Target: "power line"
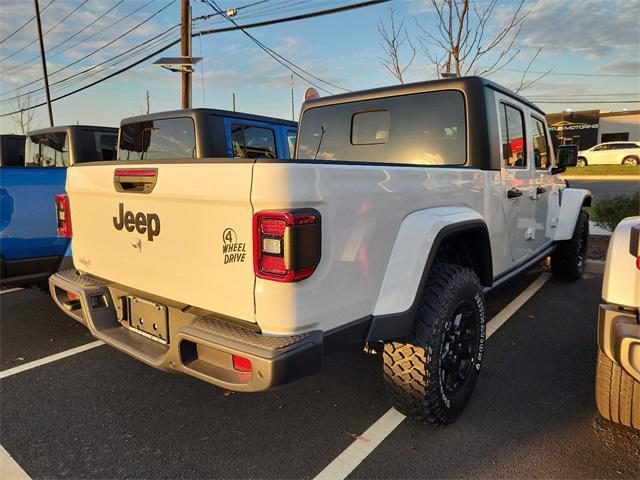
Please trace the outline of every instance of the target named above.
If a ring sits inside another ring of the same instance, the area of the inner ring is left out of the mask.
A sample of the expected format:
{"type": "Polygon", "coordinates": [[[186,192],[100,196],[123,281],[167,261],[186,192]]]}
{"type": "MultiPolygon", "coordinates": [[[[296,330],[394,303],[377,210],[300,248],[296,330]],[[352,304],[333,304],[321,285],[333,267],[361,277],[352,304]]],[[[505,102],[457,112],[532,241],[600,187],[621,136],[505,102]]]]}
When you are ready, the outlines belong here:
{"type": "MultiPolygon", "coordinates": [[[[84,31],[99,21],[105,16],[115,9],[125,1],[123,0],[119,0],[117,3],[101,15],[77,32],[49,49],[47,53],[49,59],[53,58],[64,52],[60,52],[53,55],[49,55],[57,48],[71,40],[84,31]]],[[[16,69],[25,65],[39,58],[39,55],[37,55],[15,66],[10,67],[16,69]]],[[[83,40],[83,42],[91,38],[91,36],[83,40]]]]}
{"type": "Polygon", "coordinates": [[[595,100],[591,101],[541,101],[535,102],[542,104],[617,104],[636,103],[640,103],[640,100],[595,100]]]}
{"type": "MultiPolygon", "coordinates": [[[[83,0],[80,4],[59,21],[52,27],[47,30],[42,36],[45,36],[59,26],[78,10],[90,0],[83,0]]],[[[0,63],[1,63],[8,59],[13,57],[37,42],[37,39],[19,49],[14,52],[10,55],[0,59],[0,63]]]]}
{"type": "MultiPolygon", "coordinates": [[[[26,22],[16,30],[1,40],[0,39],[0,44],[4,43],[7,40],[12,37],[17,33],[20,31],[30,23],[36,18],[34,14],[27,22],[26,22]]],[[[40,10],[40,13],[44,12],[55,0],[51,0],[47,5],[40,10]]]]}
{"type": "MultiPolygon", "coordinates": [[[[69,64],[55,71],[51,72],[50,77],[77,64],[82,61],[92,56],[105,48],[121,39],[152,19],[173,4],[177,0],[171,0],[170,2],[152,15],[128,30],[114,39],[103,45],[97,49],[69,64]]],[[[40,78],[27,83],[17,88],[23,88],[38,82],[44,78],[40,77],[40,78]]],[[[3,92],[3,95],[7,93],[9,92],[3,92]]]]}
{"type": "MultiPolygon", "coordinates": [[[[332,92],[330,92],[301,75],[290,67],[290,65],[320,82],[341,90],[348,92],[347,89],[324,80],[314,75],[285,58],[264,44],[249,33],[240,28],[240,30],[266,53],[296,76],[306,81],[317,88],[327,93],[332,94],[332,92]]],[[[233,19],[224,13],[215,1],[216,0],[200,0],[204,3],[207,3],[216,11],[223,16],[237,27],[240,27],[233,19]]]]}
{"type": "MultiPolygon", "coordinates": [[[[126,51],[122,52],[117,55],[74,74],[52,83],[51,82],[51,87],[63,83],[92,71],[99,67],[107,64],[121,57],[125,56],[134,50],[145,46],[161,37],[165,36],[169,33],[177,28],[179,25],[178,23],[153,37],[146,40],[142,43],[130,48],[126,51]]],[[[16,95],[16,96],[0,100],[0,103],[5,103],[20,97],[40,92],[42,89],[41,87],[36,89],[16,95]]]]}
{"type": "MultiPolygon", "coordinates": [[[[263,4],[268,2],[272,0],[258,0],[251,3],[232,8],[232,10],[238,11],[243,9],[262,4],[263,4]]],[[[221,14],[216,12],[217,13],[207,15],[203,15],[195,18],[192,20],[206,20],[215,16],[217,16],[221,14]]]]}
{"type": "Polygon", "coordinates": [[[527,71],[523,70],[506,68],[502,68],[501,70],[512,72],[521,73],[544,74],[548,75],[567,76],[594,77],[640,77],[640,73],[636,74],[608,74],[586,73],[559,72],[549,71],[537,71],[529,70],[527,71]]]}
{"type": "Polygon", "coordinates": [[[610,93],[588,94],[532,94],[529,96],[536,98],[559,98],[561,99],[567,97],[600,97],[617,96],[640,95],[640,93],[636,92],[629,93],[610,93]]]}
{"type": "MultiPolygon", "coordinates": [[[[207,35],[221,33],[243,29],[247,29],[284,23],[323,16],[362,8],[386,2],[390,0],[369,0],[357,3],[339,7],[281,18],[268,21],[257,22],[237,27],[229,27],[217,29],[212,29],[193,33],[192,37],[199,35],[207,35]]],[[[63,99],[85,90],[123,73],[163,52],[179,43],[180,38],[167,44],[152,53],[121,69],[91,83],[65,94],[52,99],[52,102],[63,99]]],[[[45,103],[39,103],[29,107],[11,112],[0,114],[0,118],[16,114],[25,111],[31,110],[45,105],[45,103]]]]}
{"type": "MultiPolygon", "coordinates": [[[[132,57],[149,49],[150,43],[172,30],[180,25],[176,25],[169,29],[124,52],[82,71],[65,78],[52,83],[53,89],[60,91],[61,83],[65,83],[69,81],[74,84],[84,80],[87,78],[106,70],[106,68],[101,69],[92,73],[87,73],[103,65],[110,63],[115,60],[111,67],[121,63],[127,59],[126,55],[142,46],[143,48],[128,56],[132,57]],[[125,56],[125,58],[118,60],[121,56],[125,56]],[[77,80],[71,82],[75,77],[77,80]]],[[[18,91],[12,91],[3,92],[0,96],[12,93],[16,94],[14,96],[0,100],[0,103],[7,103],[15,99],[20,97],[37,93],[43,91],[42,86],[26,92],[20,92],[19,88],[23,88],[28,86],[30,84],[26,84],[17,89],[18,91]]],[[[246,8],[261,2],[255,2],[251,4],[244,5],[237,8],[246,8]]],[[[331,94],[331,93],[314,84],[313,82],[308,82],[327,93],[331,94]]],[[[215,13],[207,17],[216,16],[220,16],[220,13],[215,13]]],[[[323,2],[326,3],[336,3],[335,2],[323,2]]],[[[197,17],[196,22],[197,20],[203,17],[197,17]]],[[[68,86],[67,84],[62,87],[68,86]]],[[[157,40],[155,43],[159,43],[157,40]]],[[[36,82],[31,82],[32,84],[36,82]]]]}

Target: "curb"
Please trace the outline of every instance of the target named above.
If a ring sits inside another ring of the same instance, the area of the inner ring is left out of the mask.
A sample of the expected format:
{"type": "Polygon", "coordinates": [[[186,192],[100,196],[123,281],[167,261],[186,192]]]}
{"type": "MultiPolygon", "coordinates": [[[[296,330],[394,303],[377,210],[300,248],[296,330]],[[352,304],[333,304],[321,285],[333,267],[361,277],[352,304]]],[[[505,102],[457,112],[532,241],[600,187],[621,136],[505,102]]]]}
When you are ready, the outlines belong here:
{"type": "Polygon", "coordinates": [[[613,181],[635,181],[640,182],[640,176],[636,175],[561,175],[560,178],[568,180],[597,180],[604,181],[608,180],[613,181]]]}
{"type": "Polygon", "coordinates": [[[585,268],[585,272],[588,273],[595,273],[600,274],[604,273],[605,263],[605,261],[587,259],[586,261],[585,268]]]}

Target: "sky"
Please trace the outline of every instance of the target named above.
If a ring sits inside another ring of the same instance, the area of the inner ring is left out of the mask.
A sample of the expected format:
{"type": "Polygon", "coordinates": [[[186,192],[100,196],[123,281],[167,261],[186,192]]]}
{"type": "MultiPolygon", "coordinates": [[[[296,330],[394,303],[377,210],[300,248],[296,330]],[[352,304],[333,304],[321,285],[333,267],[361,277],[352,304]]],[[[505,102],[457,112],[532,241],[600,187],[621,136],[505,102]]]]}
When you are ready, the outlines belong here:
{"type": "MultiPolygon", "coordinates": [[[[526,0],[523,9],[527,19],[513,47],[520,52],[506,68],[489,76],[492,80],[514,89],[537,50],[543,47],[529,71],[551,73],[521,93],[550,113],[570,109],[632,110],[640,108],[640,0],[526,0]]],[[[49,76],[53,98],[101,78],[154,51],[158,47],[179,36],[180,11],[180,0],[53,0],[39,0],[49,76]],[[102,63],[137,46],[141,47],[106,63],[102,63]]],[[[421,31],[436,32],[436,14],[429,0],[393,0],[387,3],[337,14],[247,30],[261,42],[327,84],[305,76],[331,93],[372,88],[398,83],[379,62],[383,54],[377,24],[381,19],[388,23],[389,7],[394,8],[397,21],[404,19],[408,35],[418,51],[404,81],[433,80],[436,71],[421,50],[418,37],[421,31]]],[[[291,86],[290,71],[275,61],[240,31],[194,37],[192,55],[203,58],[193,75],[193,107],[231,109],[234,92],[238,111],[291,119],[291,86]]],[[[180,109],[180,75],[151,64],[158,57],[180,55],[176,46],[107,81],[53,103],[55,124],[119,125],[120,119],[144,113],[145,92],[149,91],[151,112],[180,109]]],[[[29,99],[33,105],[44,100],[42,73],[35,20],[6,39],[35,14],[31,0],[0,0],[0,115],[17,110],[16,95],[30,92],[29,99]]],[[[234,18],[240,24],[278,18],[350,4],[359,0],[216,0],[223,9],[242,7],[234,18]]],[[[499,0],[487,28],[487,37],[505,24],[519,0],[499,0]]],[[[193,31],[231,26],[227,19],[218,16],[194,22],[193,31]]],[[[296,118],[309,82],[299,78],[294,79],[294,105],[296,118]]],[[[191,0],[194,18],[213,13],[213,9],[200,0],[191,0]]],[[[0,117],[0,134],[16,131],[12,117],[0,117]]],[[[36,108],[36,127],[48,126],[46,107],[36,108]]],[[[404,62],[410,57],[405,42],[401,57],[404,62]]],[[[487,65],[495,58],[490,55],[478,63],[487,65]]],[[[491,0],[477,0],[481,8],[491,0]]],[[[530,72],[528,79],[540,76],[530,72]]]]}

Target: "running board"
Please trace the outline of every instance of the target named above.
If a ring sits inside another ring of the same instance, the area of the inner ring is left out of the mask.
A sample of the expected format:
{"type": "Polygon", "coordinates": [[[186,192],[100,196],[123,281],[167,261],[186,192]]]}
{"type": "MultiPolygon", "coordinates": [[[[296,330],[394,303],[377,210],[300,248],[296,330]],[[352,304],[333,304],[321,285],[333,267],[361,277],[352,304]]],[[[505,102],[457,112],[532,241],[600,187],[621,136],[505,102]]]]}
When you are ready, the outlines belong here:
{"type": "Polygon", "coordinates": [[[485,287],[483,290],[484,293],[488,293],[532,267],[554,252],[556,248],[556,244],[553,244],[521,265],[516,267],[495,279],[491,287],[485,287]]]}

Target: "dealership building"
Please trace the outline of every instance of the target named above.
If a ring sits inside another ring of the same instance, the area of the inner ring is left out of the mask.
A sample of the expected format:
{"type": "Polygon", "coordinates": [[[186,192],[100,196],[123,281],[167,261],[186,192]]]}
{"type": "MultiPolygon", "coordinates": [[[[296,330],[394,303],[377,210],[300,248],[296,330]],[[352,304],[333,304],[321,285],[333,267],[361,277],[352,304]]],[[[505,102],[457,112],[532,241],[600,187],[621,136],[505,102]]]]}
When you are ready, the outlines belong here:
{"type": "Polygon", "coordinates": [[[640,110],[614,112],[598,110],[589,110],[585,111],[566,111],[559,113],[554,113],[546,115],[554,145],[563,144],[577,144],[582,151],[599,143],[615,141],[640,141],[640,110]]]}

